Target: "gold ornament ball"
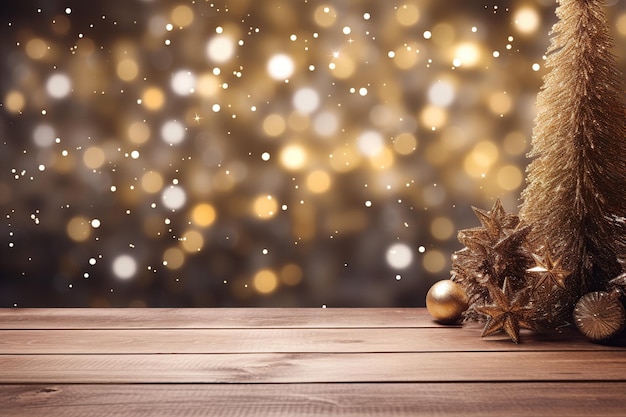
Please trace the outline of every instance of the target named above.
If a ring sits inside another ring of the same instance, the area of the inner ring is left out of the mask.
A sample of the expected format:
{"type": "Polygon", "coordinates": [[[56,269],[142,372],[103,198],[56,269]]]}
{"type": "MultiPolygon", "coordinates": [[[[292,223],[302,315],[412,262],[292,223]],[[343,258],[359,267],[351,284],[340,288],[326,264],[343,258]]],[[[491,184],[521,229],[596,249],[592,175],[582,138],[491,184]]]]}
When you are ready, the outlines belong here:
{"type": "Polygon", "coordinates": [[[468,307],[468,297],[464,289],[457,283],[448,279],[436,282],[429,290],[426,297],[426,308],[430,315],[436,320],[443,323],[453,323],[459,320],[462,314],[468,307]]]}
{"type": "Polygon", "coordinates": [[[602,291],[593,292],[583,295],[576,304],[573,312],[574,322],[578,329],[588,338],[593,341],[603,341],[614,337],[620,333],[626,326],[626,311],[620,300],[621,293],[620,289],[610,293],[602,291]]]}

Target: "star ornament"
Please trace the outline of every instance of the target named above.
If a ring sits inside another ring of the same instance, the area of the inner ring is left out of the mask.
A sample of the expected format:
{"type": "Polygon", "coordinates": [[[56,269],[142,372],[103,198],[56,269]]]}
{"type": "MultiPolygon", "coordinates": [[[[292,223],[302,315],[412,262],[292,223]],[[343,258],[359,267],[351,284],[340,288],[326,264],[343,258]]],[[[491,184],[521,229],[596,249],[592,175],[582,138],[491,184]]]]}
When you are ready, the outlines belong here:
{"type": "Polygon", "coordinates": [[[485,240],[490,240],[494,244],[498,242],[503,236],[507,235],[509,230],[514,229],[518,226],[519,222],[518,217],[505,211],[499,199],[496,200],[491,210],[487,211],[474,207],[472,209],[482,225],[485,240]]]}
{"type": "Polygon", "coordinates": [[[494,303],[495,304],[476,307],[477,311],[489,317],[488,321],[482,333],[482,337],[488,336],[504,330],[514,343],[518,343],[520,329],[525,329],[534,330],[535,326],[533,325],[534,311],[527,303],[526,289],[517,294],[514,299],[506,279],[501,289],[493,285],[488,286],[489,292],[494,303]]]}
{"type": "Polygon", "coordinates": [[[548,290],[552,289],[555,285],[565,290],[565,279],[572,273],[569,271],[561,268],[562,256],[555,260],[553,260],[550,254],[549,250],[544,258],[533,253],[532,255],[535,261],[536,266],[527,270],[527,272],[539,274],[539,277],[533,285],[533,291],[543,285],[548,284],[549,286],[548,290]]]}
{"type": "Polygon", "coordinates": [[[475,207],[471,207],[483,226],[458,231],[458,241],[481,257],[486,258],[494,251],[498,253],[509,254],[515,253],[525,240],[531,230],[530,226],[521,224],[518,217],[512,214],[506,213],[499,199],[497,199],[492,209],[487,211],[475,207]]]}

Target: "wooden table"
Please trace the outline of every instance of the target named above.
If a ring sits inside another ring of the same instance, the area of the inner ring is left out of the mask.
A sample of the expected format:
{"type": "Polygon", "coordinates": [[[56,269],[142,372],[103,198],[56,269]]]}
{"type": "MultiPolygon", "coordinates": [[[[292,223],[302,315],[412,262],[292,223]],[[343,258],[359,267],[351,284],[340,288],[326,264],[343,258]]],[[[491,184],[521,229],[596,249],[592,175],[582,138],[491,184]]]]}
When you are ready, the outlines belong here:
{"type": "Polygon", "coordinates": [[[517,346],[504,336],[481,338],[479,326],[446,327],[435,324],[422,309],[273,309],[0,309],[0,416],[197,416],[201,415],[240,416],[311,416],[315,415],[382,416],[426,415],[431,416],[626,416],[626,348],[589,343],[570,328],[555,336],[522,335],[522,342],[517,346]]]}

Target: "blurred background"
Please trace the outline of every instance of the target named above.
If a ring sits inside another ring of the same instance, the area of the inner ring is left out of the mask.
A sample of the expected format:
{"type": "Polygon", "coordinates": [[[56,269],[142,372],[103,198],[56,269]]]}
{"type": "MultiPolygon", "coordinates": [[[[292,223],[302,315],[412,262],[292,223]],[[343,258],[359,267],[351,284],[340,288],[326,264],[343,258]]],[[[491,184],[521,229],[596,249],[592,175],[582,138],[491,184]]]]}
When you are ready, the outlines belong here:
{"type": "MultiPolygon", "coordinates": [[[[449,277],[451,253],[462,248],[456,238],[457,230],[479,225],[470,206],[489,209],[498,196],[508,211],[517,212],[535,113],[534,101],[546,70],[543,65],[556,3],[548,0],[473,1],[459,0],[342,1],[338,0],[164,0],[92,1],[26,0],[0,3],[0,307],[176,307],[267,306],[338,307],[423,306],[426,291],[435,281],[449,277]]],[[[621,70],[626,69],[626,4],[609,0],[607,11],[621,70]]]]}

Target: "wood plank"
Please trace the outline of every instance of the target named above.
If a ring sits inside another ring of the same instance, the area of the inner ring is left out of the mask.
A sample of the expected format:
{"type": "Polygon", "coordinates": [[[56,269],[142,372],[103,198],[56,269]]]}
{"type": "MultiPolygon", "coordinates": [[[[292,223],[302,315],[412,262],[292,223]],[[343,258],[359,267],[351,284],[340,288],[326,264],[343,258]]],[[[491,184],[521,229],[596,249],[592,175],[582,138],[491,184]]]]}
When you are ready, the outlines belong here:
{"type": "Polygon", "coordinates": [[[0,354],[139,354],[162,353],[253,353],[392,352],[517,351],[620,350],[620,348],[590,343],[577,332],[571,331],[555,335],[522,334],[522,343],[515,345],[504,334],[482,339],[480,329],[476,327],[461,328],[408,328],[386,329],[382,328],[366,329],[355,328],[337,329],[278,328],[266,329],[168,329],[96,330],[0,330],[0,354]]]}
{"type": "Polygon", "coordinates": [[[176,308],[172,309],[154,308],[139,309],[91,308],[78,309],[64,308],[17,308],[13,309],[0,309],[0,329],[119,329],[142,328],[313,328],[395,327],[442,327],[431,319],[425,309],[421,308],[285,308],[215,308],[211,309],[191,308],[176,308]]]}
{"type": "Polygon", "coordinates": [[[262,354],[114,355],[0,355],[0,383],[289,383],[368,382],[513,381],[626,381],[626,355],[620,351],[593,352],[481,352],[429,353],[401,353],[293,354],[262,354]]]}
{"type": "Polygon", "coordinates": [[[482,417],[553,416],[581,417],[594,416],[623,416],[626,409],[626,383],[507,383],[491,384],[485,383],[363,384],[211,385],[0,385],[1,414],[9,416],[38,417],[43,415],[73,417],[93,417],[113,415],[123,417],[148,416],[152,417],[213,415],[242,417],[265,415],[294,417],[328,415],[356,416],[391,415],[400,417],[421,415],[482,417]]]}

